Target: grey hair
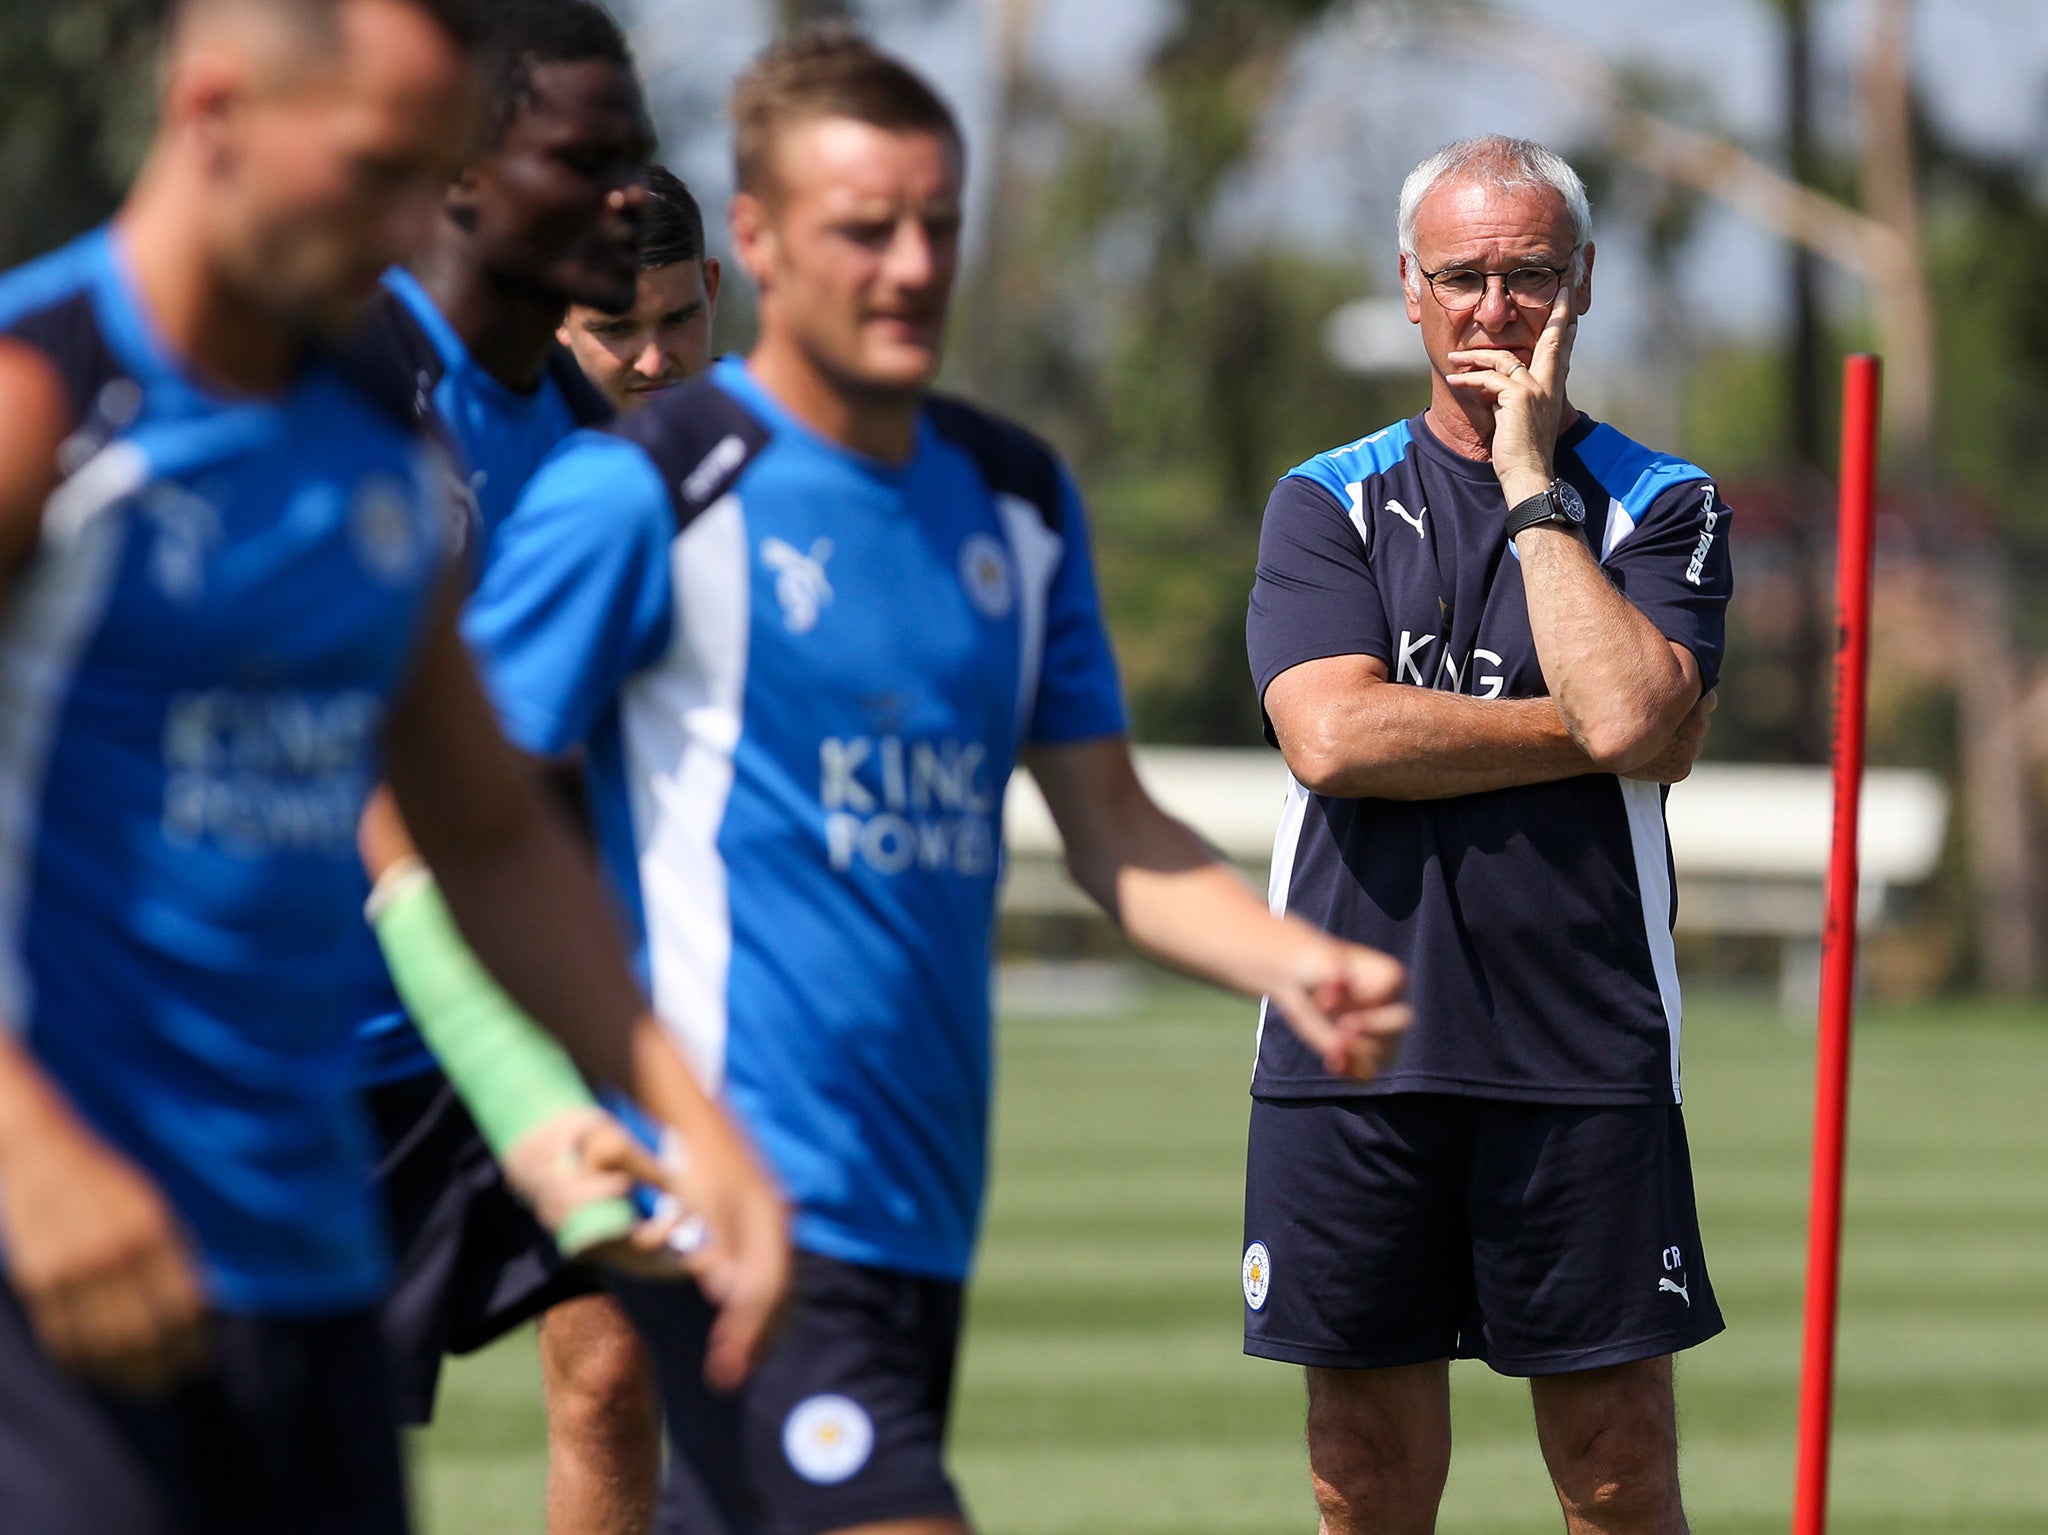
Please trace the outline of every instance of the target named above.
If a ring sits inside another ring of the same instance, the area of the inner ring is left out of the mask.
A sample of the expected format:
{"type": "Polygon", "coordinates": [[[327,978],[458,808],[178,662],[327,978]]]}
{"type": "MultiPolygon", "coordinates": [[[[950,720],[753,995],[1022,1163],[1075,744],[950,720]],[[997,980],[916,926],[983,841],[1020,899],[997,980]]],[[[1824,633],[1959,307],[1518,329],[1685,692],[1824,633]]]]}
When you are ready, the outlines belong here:
{"type": "Polygon", "coordinates": [[[1419,208],[1429,193],[1447,180],[1470,179],[1492,190],[1548,188],[1563,198],[1571,225],[1574,249],[1569,280],[1574,285],[1584,278],[1583,248],[1592,238],[1592,218],[1586,187],[1577,172],[1557,153],[1533,141],[1494,134],[1456,141],[1440,149],[1413,168],[1404,181],[1399,198],[1398,231],[1400,253],[1410,258],[1410,284],[1417,269],[1416,224],[1419,208]]]}

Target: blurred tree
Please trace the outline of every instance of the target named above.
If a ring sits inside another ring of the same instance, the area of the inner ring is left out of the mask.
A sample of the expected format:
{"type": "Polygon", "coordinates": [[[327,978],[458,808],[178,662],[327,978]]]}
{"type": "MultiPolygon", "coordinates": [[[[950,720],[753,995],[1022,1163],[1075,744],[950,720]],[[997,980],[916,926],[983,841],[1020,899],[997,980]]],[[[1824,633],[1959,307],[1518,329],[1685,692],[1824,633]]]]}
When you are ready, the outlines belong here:
{"type": "MultiPolygon", "coordinates": [[[[1792,518],[1786,531],[1795,591],[1818,594],[1822,586],[1829,482],[1822,411],[1831,392],[1823,377],[1827,362],[1818,255],[1804,243],[1787,242],[1785,249],[1788,315],[1785,382],[1788,472],[1796,482],[1796,500],[1803,514],[1792,518]]],[[[1801,185],[1814,186],[1820,169],[1814,122],[1815,75],[1810,0],[1774,0],[1782,16],[1784,153],[1787,173],[1801,185]]],[[[1800,761],[1819,762],[1827,760],[1825,670],[1831,640],[1824,607],[1816,600],[1793,626],[1788,669],[1796,690],[1789,715],[1790,744],[1800,761]]]]}
{"type": "Polygon", "coordinates": [[[136,166],[147,140],[154,109],[153,74],[161,0],[65,0],[59,5],[33,0],[0,0],[0,99],[9,103],[0,123],[0,267],[15,265],[89,228],[111,213],[136,166]]]}
{"type": "Polygon", "coordinates": [[[1252,744],[1260,733],[1244,657],[1243,622],[1261,515],[1273,479],[1306,456],[1405,414],[1408,401],[1385,386],[1344,375],[1325,355],[1322,332],[1331,310],[1358,293],[1359,270],[1218,236],[1216,207],[1257,144],[1257,135],[1306,35],[1340,14],[1374,7],[1331,0],[1186,0],[1149,62],[1141,105],[1091,119],[1054,99],[1030,73],[1022,40],[1029,0],[1005,0],[1001,129],[994,155],[1000,239],[983,242],[969,278],[956,374],[978,393],[1049,432],[1074,459],[1095,513],[1095,543],[1138,732],[1145,740],[1252,744]]]}

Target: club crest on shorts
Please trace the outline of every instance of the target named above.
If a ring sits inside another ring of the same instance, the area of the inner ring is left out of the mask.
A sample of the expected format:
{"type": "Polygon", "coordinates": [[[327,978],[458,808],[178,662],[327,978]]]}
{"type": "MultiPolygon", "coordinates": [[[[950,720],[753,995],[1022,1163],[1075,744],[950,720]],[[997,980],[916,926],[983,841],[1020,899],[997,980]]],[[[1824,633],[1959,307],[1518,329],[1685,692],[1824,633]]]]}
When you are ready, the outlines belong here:
{"type": "Polygon", "coordinates": [[[974,533],[962,543],[959,559],[960,576],[970,600],[983,617],[991,621],[1000,621],[1009,615],[1014,605],[1015,596],[1008,553],[999,539],[985,533],[974,533]]]}
{"type": "Polygon", "coordinates": [[[1271,1280],[1271,1256],[1263,1242],[1254,1241],[1245,1250],[1242,1267],[1242,1282],[1244,1298],[1248,1307],[1254,1311],[1261,1311],[1268,1297],[1271,1280]]]}
{"type": "Polygon", "coordinates": [[[872,1418],[860,1404],[843,1395],[826,1394],[809,1397],[793,1408],[785,1422],[782,1437],[784,1453],[791,1467],[806,1480],[816,1485],[834,1485],[852,1478],[868,1461],[873,1450],[875,1434],[872,1418]]]}

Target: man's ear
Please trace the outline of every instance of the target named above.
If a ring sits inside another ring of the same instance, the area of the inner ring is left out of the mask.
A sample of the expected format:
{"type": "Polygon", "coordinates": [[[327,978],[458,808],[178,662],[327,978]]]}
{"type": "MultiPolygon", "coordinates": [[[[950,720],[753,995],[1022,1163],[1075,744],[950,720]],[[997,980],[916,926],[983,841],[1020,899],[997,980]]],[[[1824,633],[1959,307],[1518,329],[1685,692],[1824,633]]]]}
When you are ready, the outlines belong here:
{"type": "Polygon", "coordinates": [[[1408,319],[1414,324],[1419,324],[1422,317],[1420,297],[1421,280],[1416,269],[1419,265],[1406,252],[1399,254],[1397,271],[1408,319]]]}
{"type": "Polygon", "coordinates": [[[759,287],[764,285],[772,273],[776,252],[775,232],[768,205],[756,194],[736,191],[729,206],[729,223],[735,259],[759,287]]]}
{"type": "Polygon", "coordinates": [[[448,217],[459,227],[467,231],[474,231],[479,224],[478,193],[474,167],[466,167],[448,186],[444,195],[444,209],[448,217]]]}
{"type": "Polygon", "coordinates": [[[1582,249],[1581,256],[1582,263],[1580,280],[1574,290],[1574,313],[1582,316],[1589,310],[1592,300],[1592,276],[1595,254],[1595,245],[1589,240],[1582,249]]]}
{"type": "Polygon", "coordinates": [[[703,262],[703,281],[706,298],[707,315],[714,318],[723,275],[722,263],[716,256],[707,255],[703,262]]]}
{"type": "Polygon", "coordinates": [[[195,49],[176,61],[163,85],[161,117],[166,128],[179,133],[201,146],[203,162],[209,170],[217,170],[233,157],[233,126],[247,95],[247,69],[228,52],[211,49],[195,49]]]}

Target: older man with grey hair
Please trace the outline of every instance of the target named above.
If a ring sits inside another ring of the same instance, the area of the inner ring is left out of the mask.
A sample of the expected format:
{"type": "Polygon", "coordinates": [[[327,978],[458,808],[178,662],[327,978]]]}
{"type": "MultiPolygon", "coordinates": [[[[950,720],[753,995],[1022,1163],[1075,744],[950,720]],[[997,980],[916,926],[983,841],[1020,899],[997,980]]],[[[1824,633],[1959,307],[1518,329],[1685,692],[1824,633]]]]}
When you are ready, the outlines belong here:
{"type": "Polygon", "coordinates": [[[1337,1081],[1284,1028],[1262,1027],[1249,1144],[1244,1280],[1247,1352],[1307,1366],[1310,1463],[1326,1535],[1430,1531],[1449,1469],[1449,1359],[1467,1356],[1531,1381],[1538,1437],[1572,1532],[1683,1532],[1670,1356],[1722,1330],[1701,1251],[1677,1077],[1680,1007],[1671,935],[1673,888],[1662,797],[1697,757],[1713,707],[1730,585],[1727,508],[1705,472],[1578,413],[1564,392],[1572,339],[1592,296],[1594,249],[1584,185],[1556,154],[1529,142],[1489,136],[1448,146],[1410,174],[1400,200],[1400,278],[1432,372],[1423,413],[1311,459],[1281,480],[1268,503],[1248,624],[1249,655],[1269,730],[1293,777],[1273,864],[1274,905],[1406,961],[1417,1020],[1399,1062],[1369,1085],[1337,1081]]]}

